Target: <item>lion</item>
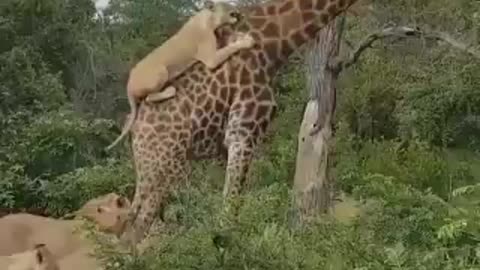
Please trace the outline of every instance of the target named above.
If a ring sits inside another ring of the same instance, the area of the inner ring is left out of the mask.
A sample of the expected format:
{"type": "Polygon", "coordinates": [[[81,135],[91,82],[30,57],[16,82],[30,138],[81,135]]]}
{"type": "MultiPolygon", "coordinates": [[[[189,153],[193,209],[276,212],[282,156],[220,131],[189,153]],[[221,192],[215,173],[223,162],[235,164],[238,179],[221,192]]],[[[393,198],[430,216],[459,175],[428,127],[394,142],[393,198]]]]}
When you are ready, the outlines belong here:
{"type": "Polygon", "coordinates": [[[130,72],[127,84],[127,94],[131,112],[127,123],[124,127],[120,136],[104,150],[108,151],[124,138],[133,125],[137,116],[139,102],[145,98],[147,102],[157,102],[173,97],[176,93],[175,87],[171,85],[164,89],[165,84],[177,77],[197,61],[201,62],[210,69],[215,69],[232,55],[242,49],[251,48],[254,44],[253,38],[249,35],[244,33],[238,38],[219,50],[215,31],[220,27],[226,25],[233,25],[239,21],[241,14],[235,7],[227,3],[206,1],[205,8],[189,19],[178,32],[159,47],[155,49],[132,68],[130,72]]]}
{"type": "Polygon", "coordinates": [[[5,270],[60,270],[58,265],[52,254],[45,244],[35,244],[33,248],[24,252],[18,253],[8,256],[0,256],[0,269],[5,270]]]}
{"type": "MultiPolygon", "coordinates": [[[[85,204],[78,210],[73,213],[76,219],[68,220],[62,220],[22,213],[8,215],[0,218],[0,256],[5,256],[21,252],[25,252],[30,247],[36,243],[45,243],[48,248],[60,265],[63,265],[63,259],[73,258],[81,258],[81,260],[88,261],[92,265],[96,263],[95,258],[87,258],[87,253],[94,251],[94,244],[82,234],[81,227],[85,225],[87,220],[96,225],[97,230],[114,235],[118,237],[123,231],[128,219],[128,211],[130,207],[130,201],[126,198],[113,193],[110,193],[99,197],[92,199],[85,204]]],[[[69,266],[65,269],[75,269],[69,266]]]]}

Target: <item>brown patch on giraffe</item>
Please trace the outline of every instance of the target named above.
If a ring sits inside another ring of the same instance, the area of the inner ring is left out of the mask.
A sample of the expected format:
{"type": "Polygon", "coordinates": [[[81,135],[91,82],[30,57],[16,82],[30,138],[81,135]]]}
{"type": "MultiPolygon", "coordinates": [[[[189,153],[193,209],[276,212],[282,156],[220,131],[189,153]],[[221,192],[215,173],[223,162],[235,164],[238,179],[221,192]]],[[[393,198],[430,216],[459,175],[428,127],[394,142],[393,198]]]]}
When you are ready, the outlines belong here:
{"type": "Polygon", "coordinates": [[[169,132],[169,136],[172,141],[177,141],[178,137],[178,133],[177,132],[172,130],[173,131],[169,132]]]}
{"type": "Polygon", "coordinates": [[[225,86],[221,88],[220,91],[220,99],[224,101],[227,101],[228,94],[229,92],[229,88],[225,86]]]}
{"type": "Polygon", "coordinates": [[[243,67],[240,74],[240,84],[243,85],[249,84],[251,81],[251,75],[249,71],[248,71],[246,67],[243,67]]]}
{"type": "Polygon", "coordinates": [[[262,37],[260,33],[256,31],[252,31],[251,33],[250,31],[250,34],[255,41],[257,41],[257,42],[254,47],[254,48],[258,48],[256,47],[259,46],[258,42],[259,43],[260,40],[261,42],[262,38],[262,37]]]}
{"type": "Polygon", "coordinates": [[[223,103],[217,100],[216,102],[215,100],[215,112],[220,113],[222,113],[224,111],[225,107],[223,103]]]}
{"type": "Polygon", "coordinates": [[[282,14],[287,12],[293,9],[294,7],[294,6],[293,2],[289,1],[282,5],[279,9],[279,14],[282,14]]]}
{"type": "MultiPolygon", "coordinates": [[[[205,82],[206,85],[210,84],[212,81],[212,77],[208,77],[205,82]]],[[[198,87],[199,89],[203,89],[199,86],[198,87]]]]}
{"type": "Polygon", "coordinates": [[[216,78],[219,83],[219,84],[223,84],[226,83],[226,79],[225,72],[219,72],[216,76],[216,78]]]}
{"type": "Polygon", "coordinates": [[[256,8],[255,6],[251,12],[251,15],[254,16],[264,16],[265,14],[265,12],[263,6],[256,6],[256,8]]]}
{"type": "Polygon", "coordinates": [[[202,94],[198,96],[197,103],[198,105],[202,106],[205,102],[207,99],[208,95],[206,93],[202,93],[202,94]]]}
{"type": "Polygon", "coordinates": [[[278,41],[273,41],[269,42],[266,42],[264,45],[264,51],[266,52],[267,56],[267,57],[270,61],[274,61],[277,57],[278,47],[278,41]]]}
{"type": "Polygon", "coordinates": [[[327,12],[329,15],[333,15],[337,13],[338,11],[337,7],[335,3],[336,2],[330,2],[332,3],[328,6],[327,11],[327,12]]]}
{"type": "Polygon", "coordinates": [[[265,118],[270,109],[270,106],[264,105],[259,105],[257,108],[256,120],[257,119],[265,118]]]}
{"type": "Polygon", "coordinates": [[[188,132],[180,132],[179,136],[180,140],[184,141],[185,140],[188,138],[189,134],[188,132]]]}
{"type": "Polygon", "coordinates": [[[242,100],[242,101],[251,99],[253,96],[253,94],[251,90],[249,89],[251,88],[247,88],[243,89],[240,93],[240,100],[242,100]]]}
{"type": "Polygon", "coordinates": [[[194,112],[195,117],[198,119],[200,119],[203,115],[204,113],[202,112],[204,111],[198,108],[196,108],[194,112]]]}
{"type": "Polygon", "coordinates": [[[337,4],[338,8],[341,9],[345,8],[347,4],[346,0],[339,0],[337,4]]]}
{"type": "Polygon", "coordinates": [[[168,114],[164,113],[163,113],[158,116],[158,120],[156,121],[160,122],[171,123],[172,119],[171,118],[168,114]]]}
{"type": "Polygon", "coordinates": [[[184,100],[184,101],[181,106],[180,113],[183,115],[181,116],[186,116],[190,114],[191,114],[192,106],[188,100],[184,100]]]}
{"type": "Polygon", "coordinates": [[[306,11],[308,12],[303,12],[302,15],[302,19],[304,23],[308,23],[314,20],[316,16],[314,12],[306,11]]]}
{"type": "Polygon", "coordinates": [[[278,24],[277,24],[273,22],[269,22],[262,31],[263,36],[267,38],[274,38],[279,36],[280,34],[280,30],[278,24]]]}
{"type": "Polygon", "coordinates": [[[256,72],[255,71],[254,77],[254,81],[259,84],[263,84],[267,82],[266,74],[264,70],[262,69],[261,69],[256,72]]]}
{"type": "Polygon", "coordinates": [[[167,111],[170,113],[174,113],[176,110],[176,108],[174,106],[170,105],[167,107],[167,111]]]}
{"type": "Polygon", "coordinates": [[[237,103],[233,105],[231,109],[231,111],[236,111],[241,109],[242,105],[243,104],[237,103]]]}
{"type": "Polygon", "coordinates": [[[257,18],[249,18],[249,22],[250,22],[252,28],[259,29],[263,27],[263,26],[267,21],[268,20],[264,17],[259,17],[257,18]]]}
{"type": "Polygon", "coordinates": [[[193,72],[191,73],[197,73],[199,77],[205,77],[203,76],[207,75],[207,70],[199,64],[197,67],[199,67],[193,72]]]}
{"type": "Polygon", "coordinates": [[[195,73],[192,73],[190,77],[190,79],[192,79],[193,81],[197,81],[201,78],[195,73]]]}
{"type": "Polygon", "coordinates": [[[248,130],[253,130],[255,126],[255,123],[253,121],[250,121],[246,122],[242,122],[240,126],[248,130]]]}
{"type": "Polygon", "coordinates": [[[205,137],[205,130],[201,129],[203,130],[198,130],[198,131],[194,133],[193,137],[193,141],[199,141],[205,137]]]}
{"type": "Polygon", "coordinates": [[[186,88],[188,87],[188,83],[189,83],[187,79],[183,79],[179,82],[177,83],[179,84],[181,88],[186,88]]]}
{"type": "Polygon", "coordinates": [[[151,114],[148,114],[145,120],[148,124],[153,124],[155,119],[154,120],[155,116],[153,113],[149,113],[151,114]]]}
{"type": "Polygon", "coordinates": [[[207,136],[211,138],[212,137],[215,135],[216,135],[216,133],[217,127],[215,126],[209,126],[207,129],[207,136]]]}
{"type": "Polygon", "coordinates": [[[328,1],[326,0],[317,0],[315,5],[315,9],[318,10],[323,10],[325,8],[328,1]]]}
{"type": "Polygon", "coordinates": [[[268,127],[269,123],[269,121],[265,119],[263,120],[259,123],[260,128],[262,132],[265,132],[268,127]]]}
{"type": "Polygon", "coordinates": [[[239,53],[239,57],[244,61],[248,61],[246,60],[250,59],[251,53],[248,51],[242,51],[239,53]]]}
{"type": "Polygon", "coordinates": [[[249,102],[245,105],[245,109],[243,114],[242,117],[244,118],[248,118],[252,117],[255,109],[255,104],[252,100],[251,102],[249,102]]]}
{"type": "Polygon", "coordinates": [[[196,102],[196,97],[193,92],[189,92],[187,95],[189,100],[193,101],[191,102],[196,102]]]}
{"type": "Polygon", "coordinates": [[[329,23],[330,17],[328,14],[324,13],[323,13],[319,16],[319,20],[323,25],[327,25],[329,23]]]}
{"type": "Polygon", "coordinates": [[[282,36],[286,36],[291,32],[298,30],[302,25],[303,24],[302,19],[301,13],[298,11],[294,11],[284,16],[280,22],[282,31],[282,36]]]}
{"type": "Polygon", "coordinates": [[[206,103],[203,107],[204,110],[206,111],[210,111],[213,107],[213,101],[212,99],[208,99],[206,103]]]}
{"type": "Polygon", "coordinates": [[[154,129],[157,133],[168,132],[170,128],[171,127],[161,124],[157,124],[154,128],[154,129]]]}
{"type": "Polygon", "coordinates": [[[210,87],[211,93],[213,96],[217,96],[218,94],[218,90],[219,86],[217,82],[215,80],[210,87]]]}
{"type": "Polygon", "coordinates": [[[147,135],[147,140],[150,140],[151,141],[155,139],[156,135],[153,133],[151,133],[147,135]]]}
{"type": "Polygon", "coordinates": [[[228,96],[228,103],[226,104],[230,105],[232,104],[236,93],[238,92],[238,88],[234,86],[231,86],[230,88],[230,92],[228,96]]]}
{"type": "Polygon", "coordinates": [[[277,6],[275,5],[271,5],[267,7],[267,15],[276,15],[277,11],[276,12],[277,6]]]}
{"type": "Polygon", "coordinates": [[[174,123],[175,122],[177,122],[178,123],[182,121],[182,117],[177,113],[176,112],[173,116],[174,123]]]}
{"type": "Polygon", "coordinates": [[[215,117],[214,115],[212,122],[216,124],[220,124],[220,122],[221,118],[217,115],[215,117]]]}
{"type": "Polygon", "coordinates": [[[263,52],[259,52],[261,53],[258,53],[258,59],[260,63],[261,66],[265,66],[267,65],[267,61],[266,56],[263,52]]]}
{"type": "MultiPolygon", "coordinates": [[[[168,138],[168,134],[164,133],[162,134],[161,134],[156,138],[160,141],[164,141],[168,138]]],[[[167,147],[171,147],[169,146],[167,145],[167,147]]],[[[171,129],[170,126],[169,129],[171,129]]],[[[170,144],[173,145],[173,143],[170,144]]]]}
{"type": "Polygon", "coordinates": [[[258,137],[260,133],[260,130],[258,126],[256,126],[253,132],[253,136],[256,137],[258,137]]]}
{"type": "Polygon", "coordinates": [[[311,0],[301,0],[297,1],[299,2],[299,8],[302,10],[309,10],[313,8],[313,1],[311,0]]]}
{"type": "Polygon", "coordinates": [[[250,57],[248,63],[248,67],[252,70],[256,70],[258,67],[258,61],[256,57],[250,57]]]}
{"type": "Polygon", "coordinates": [[[237,83],[237,72],[234,72],[236,71],[232,69],[234,68],[232,68],[229,73],[228,76],[229,74],[228,78],[228,82],[229,84],[233,84],[237,83]]]}
{"type": "Polygon", "coordinates": [[[301,32],[297,32],[293,34],[292,34],[290,38],[290,40],[292,40],[295,45],[295,47],[298,47],[302,45],[305,40],[305,38],[301,32]]]}
{"type": "Polygon", "coordinates": [[[275,106],[277,105],[273,106],[270,114],[270,119],[268,120],[272,121],[275,117],[277,112],[277,106],[275,106]]]}
{"type": "Polygon", "coordinates": [[[281,45],[281,49],[280,54],[286,57],[290,55],[294,50],[290,45],[290,44],[288,40],[282,40],[281,45]]]}
{"type": "Polygon", "coordinates": [[[257,95],[257,100],[260,101],[271,101],[272,99],[272,95],[268,89],[262,87],[262,88],[258,86],[254,86],[254,91],[257,95]]]}
{"type": "Polygon", "coordinates": [[[305,34],[307,34],[308,38],[312,39],[316,37],[317,31],[320,29],[314,24],[308,24],[304,29],[305,34]]]}
{"type": "Polygon", "coordinates": [[[207,116],[204,116],[201,120],[200,124],[202,128],[208,127],[207,126],[209,122],[209,120],[207,116]]]}
{"type": "Polygon", "coordinates": [[[248,137],[249,133],[248,135],[248,132],[242,129],[241,129],[237,131],[237,134],[241,137],[246,138],[244,137],[248,137]]]}

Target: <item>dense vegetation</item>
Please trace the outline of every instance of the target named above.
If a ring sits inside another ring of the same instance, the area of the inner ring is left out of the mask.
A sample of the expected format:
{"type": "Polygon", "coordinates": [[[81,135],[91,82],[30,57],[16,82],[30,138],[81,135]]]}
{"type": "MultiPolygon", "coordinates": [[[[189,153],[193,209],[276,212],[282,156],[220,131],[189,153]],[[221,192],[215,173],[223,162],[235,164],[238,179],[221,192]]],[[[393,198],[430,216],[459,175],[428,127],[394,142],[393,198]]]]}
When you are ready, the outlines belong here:
{"type": "MultiPolygon", "coordinates": [[[[478,206],[480,174],[480,67],[478,61],[441,43],[418,39],[388,39],[367,50],[357,64],[343,74],[338,86],[336,175],[338,188],[363,204],[358,218],[345,220],[325,217],[300,225],[291,222],[291,181],[294,171],[297,130],[307,96],[303,65],[292,64],[280,74],[276,83],[280,111],[268,141],[259,152],[251,173],[252,184],[245,198],[238,224],[231,230],[231,217],[221,212],[222,167],[199,161],[189,182],[174,194],[165,216],[170,225],[146,254],[139,258],[113,255],[112,268],[119,269],[412,269],[480,269],[480,214],[478,206]],[[224,254],[213,244],[212,237],[227,234],[224,254]]],[[[113,191],[131,196],[134,183],[134,173],[127,143],[107,157],[101,150],[118,134],[128,108],[124,92],[126,73],[131,65],[173,32],[194,7],[194,0],[111,0],[111,6],[99,17],[92,0],[1,0],[0,9],[0,207],[42,208],[51,216],[60,216],[74,209],[91,197],[113,191]]],[[[480,32],[480,6],[472,0],[407,0],[395,1],[373,0],[375,12],[359,18],[348,17],[347,41],[355,45],[367,34],[389,24],[428,26],[444,31],[475,46],[480,32]]]]}

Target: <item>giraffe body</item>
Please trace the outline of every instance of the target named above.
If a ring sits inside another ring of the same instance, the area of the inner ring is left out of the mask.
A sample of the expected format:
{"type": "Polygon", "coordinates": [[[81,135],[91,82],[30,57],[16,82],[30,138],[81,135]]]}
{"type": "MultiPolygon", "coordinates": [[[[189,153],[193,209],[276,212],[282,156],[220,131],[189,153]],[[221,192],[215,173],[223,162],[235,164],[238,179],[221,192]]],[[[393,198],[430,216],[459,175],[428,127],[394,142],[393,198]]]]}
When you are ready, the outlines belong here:
{"type": "MultiPolygon", "coordinates": [[[[190,170],[190,160],[218,157],[226,157],[227,163],[223,196],[227,197],[240,194],[244,186],[249,166],[256,148],[263,138],[267,129],[273,118],[277,107],[271,82],[276,72],[294,50],[315,37],[318,30],[357,0],[273,0],[261,5],[255,5],[242,12],[245,16],[244,27],[255,40],[255,46],[251,49],[242,51],[233,56],[217,69],[210,70],[199,64],[194,65],[172,83],[177,90],[175,97],[160,103],[141,103],[137,120],[132,130],[132,143],[137,179],[136,189],[130,212],[131,224],[123,237],[135,244],[142,240],[152,223],[157,212],[164,208],[169,192],[188,177],[190,170]]],[[[227,30],[219,36],[233,39],[237,37],[227,30]]]]}

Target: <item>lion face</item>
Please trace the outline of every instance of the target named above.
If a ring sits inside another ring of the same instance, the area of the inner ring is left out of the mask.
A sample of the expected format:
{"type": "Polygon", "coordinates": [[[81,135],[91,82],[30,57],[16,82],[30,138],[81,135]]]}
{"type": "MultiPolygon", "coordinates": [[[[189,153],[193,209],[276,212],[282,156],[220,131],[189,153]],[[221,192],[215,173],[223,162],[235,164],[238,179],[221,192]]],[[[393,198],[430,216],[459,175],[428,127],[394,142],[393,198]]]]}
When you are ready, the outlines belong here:
{"type": "Polygon", "coordinates": [[[45,244],[37,244],[33,249],[25,252],[11,255],[10,258],[14,261],[8,266],[7,270],[59,270],[59,266],[51,253],[45,244]]]}
{"type": "Polygon", "coordinates": [[[239,22],[242,16],[242,15],[238,9],[234,6],[226,3],[220,2],[213,4],[213,7],[211,8],[212,12],[212,18],[214,26],[217,27],[227,24],[233,25],[239,22]]]}
{"type": "Polygon", "coordinates": [[[100,231],[102,231],[119,235],[123,232],[125,226],[128,220],[128,214],[131,204],[127,198],[113,193],[108,194],[88,201],[81,209],[77,211],[77,215],[82,216],[95,223],[100,231]]]}

